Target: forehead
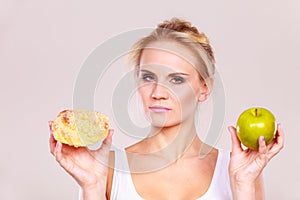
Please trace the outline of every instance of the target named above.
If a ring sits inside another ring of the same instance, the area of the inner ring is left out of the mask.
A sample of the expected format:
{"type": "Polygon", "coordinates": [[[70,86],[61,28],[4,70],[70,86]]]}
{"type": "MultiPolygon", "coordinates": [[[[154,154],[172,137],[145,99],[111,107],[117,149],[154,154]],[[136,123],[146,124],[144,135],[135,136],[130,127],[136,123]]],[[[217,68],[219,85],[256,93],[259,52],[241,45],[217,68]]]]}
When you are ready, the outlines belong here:
{"type": "Polygon", "coordinates": [[[195,68],[191,63],[181,56],[173,52],[167,51],[169,50],[154,48],[148,48],[144,49],[141,55],[140,62],[140,69],[153,69],[151,70],[162,69],[160,70],[166,69],[169,71],[182,72],[189,73],[193,73],[197,72],[195,68]]]}

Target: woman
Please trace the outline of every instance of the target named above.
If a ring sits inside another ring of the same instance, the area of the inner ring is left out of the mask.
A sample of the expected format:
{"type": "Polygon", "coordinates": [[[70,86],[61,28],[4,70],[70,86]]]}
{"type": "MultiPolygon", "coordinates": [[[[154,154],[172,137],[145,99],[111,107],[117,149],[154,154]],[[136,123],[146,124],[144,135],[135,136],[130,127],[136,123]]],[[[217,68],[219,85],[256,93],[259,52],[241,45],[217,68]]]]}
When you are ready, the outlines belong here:
{"type": "Polygon", "coordinates": [[[51,134],[50,139],[50,148],[57,161],[77,182],[81,188],[81,195],[83,199],[220,199],[264,199],[262,176],[262,171],[270,159],[278,153],[283,147],[283,131],[278,123],[276,137],[267,147],[262,136],[259,140],[259,147],[258,151],[242,148],[234,127],[229,127],[232,141],[232,152],[214,148],[202,142],[197,134],[195,126],[195,114],[198,104],[204,101],[209,97],[213,82],[214,66],[215,62],[213,52],[206,36],[188,22],[175,18],[162,23],[148,36],[138,41],[133,47],[131,53],[131,60],[136,67],[136,73],[138,92],[142,100],[146,116],[151,123],[151,130],[148,137],[133,145],[126,148],[124,152],[110,152],[110,145],[112,140],[113,130],[111,130],[98,151],[91,151],[85,148],[74,148],[55,141],[51,134]],[[205,157],[199,160],[199,151],[204,148],[211,149],[205,157]],[[100,159],[113,163],[113,169],[98,161],[100,159]],[[130,173],[126,173],[119,169],[123,165],[130,173]]]}

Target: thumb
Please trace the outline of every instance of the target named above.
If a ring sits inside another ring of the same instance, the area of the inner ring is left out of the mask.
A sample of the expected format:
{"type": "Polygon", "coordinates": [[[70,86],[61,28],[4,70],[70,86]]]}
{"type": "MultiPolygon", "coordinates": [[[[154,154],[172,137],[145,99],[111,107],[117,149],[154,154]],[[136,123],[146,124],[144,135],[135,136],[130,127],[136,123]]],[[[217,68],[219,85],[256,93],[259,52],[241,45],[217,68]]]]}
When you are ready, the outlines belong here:
{"type": "Polygon", "coordinates": [[[233,155],[235,153],[241,153],[239,152],[243,151],[240,140],[239,139],[237,136],[236,130],[233,126],[229,126],[228,129],[231,135],[232,145],[232,151],[233,155]]]}
{"type": "Polygon", "coordinates": [[[113,129],[109,129],[108,135],[106,137],[103,141],[99,149],[98,149],[93,152],[96,159],[101,162],[107,163],[108,161],[108,160],[110,149],[112,142],[112,137],[114,133],[114,131],[113,129]]]}
{"type": "Polygon", "coordinates": [[[105,153],[109,153],[112,141],[112,137],[114,133],[114,130],[113,129],[109,129],[107,137],[103,140],[101,147],[97,150],[96,151],[100,153],[100,152],[105,153]]]}

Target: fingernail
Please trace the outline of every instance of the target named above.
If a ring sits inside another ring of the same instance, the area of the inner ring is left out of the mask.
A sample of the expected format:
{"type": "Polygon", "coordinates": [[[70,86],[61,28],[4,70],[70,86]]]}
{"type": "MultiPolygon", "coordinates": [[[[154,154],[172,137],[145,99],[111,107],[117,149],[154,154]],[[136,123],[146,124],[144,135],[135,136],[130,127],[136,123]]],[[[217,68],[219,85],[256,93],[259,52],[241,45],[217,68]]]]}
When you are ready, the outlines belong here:
{"type": "Polygon", "coordinates": [[[278,129],[282,130],[280,129],[282,129],[282,124],[280,123],[278,123],[278,129]]]}
{"type": "Polygon", "coordinates": [[[259,138],[261,142],[264,142],[265,141],[264,136],[260,136],[260,138],[259,138]]]}
{"type": "Polygon", "coordinates": [[[114,130],[112,129],[110,129],[110,136],[113,136],[114,134],[114,130]]]}
{"type": "Polygon", "coordinates": [[[56,148],[61,148],[62,147],[62,143],[61,142],[57,142],[56,144],[56,148]]]}
{"type": "Polygon", "coordinates": [[[52,121],[48,121],[48,125],[50,130],[49,133],[50,137],[53,133],[52,132],[52,121]]]}

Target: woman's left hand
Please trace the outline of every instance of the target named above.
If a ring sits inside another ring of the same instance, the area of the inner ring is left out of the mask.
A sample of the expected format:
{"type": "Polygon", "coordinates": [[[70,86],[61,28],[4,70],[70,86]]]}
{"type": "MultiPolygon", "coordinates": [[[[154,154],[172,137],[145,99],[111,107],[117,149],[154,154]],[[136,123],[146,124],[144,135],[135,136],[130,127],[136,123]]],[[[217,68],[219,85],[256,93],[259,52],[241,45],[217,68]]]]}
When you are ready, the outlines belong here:
{"type": "Polygon", "coordinates": [[[275,137],[267,146],[265,143],[264,137],[259,138],[259,150],[244,149],[242,148],[240,140],[238,139],[236,130],[232,125],[228,129],[231,134],[232,144],[232,150],[230,162],[229,167],[229,171],[231,182],[235,187],[240,186],[251,186],[251,187],[255,185],[255,181],[259,178],[263,170],[270,160],[283,148],[284,140],[284,134],[281,125],[277,123],[277,129],[275,137]]]}

